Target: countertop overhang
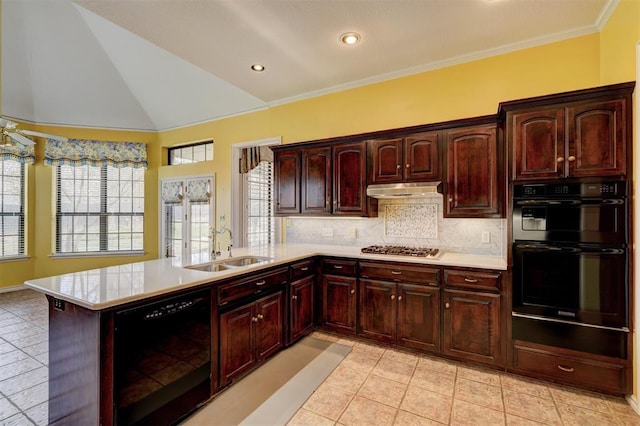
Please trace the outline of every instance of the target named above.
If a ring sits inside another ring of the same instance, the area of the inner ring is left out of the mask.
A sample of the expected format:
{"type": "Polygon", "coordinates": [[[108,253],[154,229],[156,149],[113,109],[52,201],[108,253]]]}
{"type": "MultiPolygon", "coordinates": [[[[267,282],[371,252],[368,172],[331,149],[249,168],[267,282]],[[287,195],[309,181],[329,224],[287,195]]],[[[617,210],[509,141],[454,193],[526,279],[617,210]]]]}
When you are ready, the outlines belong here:
{"type": "MultiPolygon", "coordinates": [[[[243,267],[214,272],[208,272],[184,268],[192,264],[202,263],[210,260],[193,261],[176,258],[166,258],[82,271],[26,281],[25,286],[50,296],[93,310],[104,310],[129,303],[176,292],[219,281],[316,256],[329,256],[363,260],[389,261],[407,263],[430,264],[436,266],[448,266],[503,270],[507,270],[507,263],[504,257],[453,253],[445,253],[438,259],[360,253],[360,248],[328,245],[281,244],[254,248],[234,248],[234,257],[245,256],[265,256],[273,260],[243,267]]],[[[224,260],[225,256],[217,260],[224,260]]]]}

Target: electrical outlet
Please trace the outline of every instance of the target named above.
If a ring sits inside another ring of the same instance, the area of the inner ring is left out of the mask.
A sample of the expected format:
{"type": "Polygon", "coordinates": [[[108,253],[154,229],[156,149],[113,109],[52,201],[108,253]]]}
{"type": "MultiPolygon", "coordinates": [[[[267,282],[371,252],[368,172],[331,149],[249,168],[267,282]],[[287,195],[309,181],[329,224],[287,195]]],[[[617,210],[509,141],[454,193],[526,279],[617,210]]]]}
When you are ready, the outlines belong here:
{"type": "Polygon", "coordinates": [[[349,227],[347,231],[347,236],[350,238],[356,238],[357,236],[357,231],[355,227],[349,227]]]}
{"type": "Polygon", "coordinates": [[[490,236],[490,232],[486,231],[483,231],[482,234],[481,239],[482,243],[490,243],[491,241],[490,236]]]}

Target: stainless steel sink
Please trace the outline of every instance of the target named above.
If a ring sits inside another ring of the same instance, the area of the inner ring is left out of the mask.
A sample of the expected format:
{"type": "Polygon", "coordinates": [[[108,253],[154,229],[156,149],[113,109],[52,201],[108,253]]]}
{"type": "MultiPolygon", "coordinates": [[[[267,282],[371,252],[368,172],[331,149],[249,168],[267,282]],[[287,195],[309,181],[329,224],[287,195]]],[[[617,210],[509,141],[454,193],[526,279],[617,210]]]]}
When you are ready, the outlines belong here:
{"type": "Polygon", "coordinates": [[[189,269],[199,270],[209,272],[217,272],[245,267],[251,265],[266,262],[271,260],[273,258],[257,256],[244,256],[240,257],[215,261],[197,265],[185,266],[189,269]]]}
{"type": "Polygon", "coordinates": [[[247,266],[252,264],[259,263],[271,260],[272,259],[267,257],[249,256],[242,257],[234,258],[226,260],[220,262],[226,266],[236,267],[247,266]]]}

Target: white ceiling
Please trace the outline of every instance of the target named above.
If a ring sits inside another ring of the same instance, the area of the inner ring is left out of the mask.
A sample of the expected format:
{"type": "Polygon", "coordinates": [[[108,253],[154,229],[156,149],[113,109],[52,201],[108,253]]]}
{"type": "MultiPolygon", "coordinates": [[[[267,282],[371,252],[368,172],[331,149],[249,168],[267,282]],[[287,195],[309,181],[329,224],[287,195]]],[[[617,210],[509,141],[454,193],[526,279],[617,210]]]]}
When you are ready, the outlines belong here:
{"type": "Polygon", "coordinates": [[[620,0],[147,0],[2,0],[2,116],[46,124],[159,131],[233,115],[316,95],[424,71],[536,45],[596,32],[605,24],[620,0]],[[364,37],[358,46],[343,46],[337,41],[340,33],[357,30],[364,37]],[[249,69],[254,62],[266,65],[266,71],[257,74],[249,69]]]}

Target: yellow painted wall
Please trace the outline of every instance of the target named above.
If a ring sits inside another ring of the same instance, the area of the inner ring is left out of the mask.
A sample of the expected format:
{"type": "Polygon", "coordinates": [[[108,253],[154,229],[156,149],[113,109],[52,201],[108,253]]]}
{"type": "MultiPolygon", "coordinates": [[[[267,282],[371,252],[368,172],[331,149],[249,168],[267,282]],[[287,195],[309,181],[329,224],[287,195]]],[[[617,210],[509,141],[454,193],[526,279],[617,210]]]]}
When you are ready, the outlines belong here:
{"type": "Polygon", "coordinates": [[[636,44],[640,39],[640,0],[622,0],[600,34],[601,42],[601,85],[627,81],[636,80],[636,44]]]}
{"type": "MultiPolygon", "coordinates": [[[[37,138],[35,163],[27,167],[28,172],[27,225],[26,223],[28,260],[0,263],[0,288],[21,285],[25,280],[71,272],[156,258],[158,253],[157,240],[158,219],[157,210],[158,191],[157,187],[158,177],[159,155],[157,149],[147,149],[149,166],[145,174],[145,238],[145,248],[146,256],[129,256],[86,258],[51,258],[53,234],[52,178],[53,174],[52,168],[43,164],[45,140],[37,138]]],[[[21,123],[22,128],[75,138],[120,141],[131,141],[147,143],[149,147],[157,142],[157,133],[46,126],[35,126],[21,123]]]]}
{"type": "Polygon", "coordinates": [[[230,219],[231,144],[279,136],[287,143],[442,121],[495,113],[500,102],[527,97],[585,88],[633,79],[631,64],[634,57],[627,46],[638,30],[629,32],[629,11],[638,17],[636,0],[624,0],[601,34],[594,34],[379,83],[266,109],[252,113],[156,134],[148,133],[38,126],[37,130],[78,138],[114,140],[133,140],[147,143],[150,166],[146,173],[145,234],[145,249],[147,253],[143,258],[121,257],[86,259],[51,259],[51,169],[42,164],[43,144],[38,144],[37,161],[29,174],[29,193],[28,208],[34,212],[28,222],[30,261],[0,263],[0,288],[21,283],[26,279],[156,257],[158,252],[158,178],[211,173],[216,173],[217,217],[224,215],[230,219]],[[197,164],[168,167],[163,163],[167,146],[205,139],[215,139],[215,160],[197,164]],[[609,56],[614,56],[620,65],[616,66],[609,56]]]}
{"type": "Polygon", "coordinates": [[[209,138],[214,138],[215,161],[196,165],[160,168],[159,177],[167,177],[188,173],[216,172],[216,217],[222,215],[231,218],[231,144],[280,136],[284,143],[289,143],[429,123],[496,113],[499,102],[528,97],[596,86],[600,83],[600,39],[598,33],[560,42],[379,83],[274,107],[253,113],[160,133],[158,150],[171,145],[209,138]]]}

